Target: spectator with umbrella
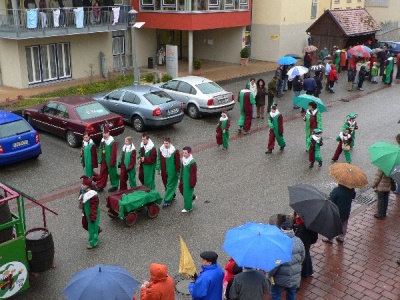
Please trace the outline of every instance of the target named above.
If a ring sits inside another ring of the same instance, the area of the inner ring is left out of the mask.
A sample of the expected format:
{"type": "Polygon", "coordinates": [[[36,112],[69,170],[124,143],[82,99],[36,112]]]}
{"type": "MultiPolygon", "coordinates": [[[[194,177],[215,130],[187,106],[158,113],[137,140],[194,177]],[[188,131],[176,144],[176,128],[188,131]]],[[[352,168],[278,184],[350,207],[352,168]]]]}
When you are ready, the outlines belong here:
{"type": "Polygon", "coordinates": [[[304,58],[304,67],[309,68],[311,67],[312,63],[312,57],[310,53],[306,51],[303,60],[304,58]]]}
{"type": "Polygon", "coordinates": [[[304,260],[305,256],[305,249],[303,243],[300,238],[296,237],[293,228],[293,219],[287,219],[280,227],[283,233],[285,233],[293,242],[292,253],[292,257],[291,261],[283,264],[279,266],[268,272],[269,276],[272,278],[271,281],[273,284],[271,288],[271,296],[272,300],[281,300],[281,292],[286,291],[286,300],[292,300],[296,299],[295,295],[296,291],[300,286],[301,274],[301,265],[304,260]]]}

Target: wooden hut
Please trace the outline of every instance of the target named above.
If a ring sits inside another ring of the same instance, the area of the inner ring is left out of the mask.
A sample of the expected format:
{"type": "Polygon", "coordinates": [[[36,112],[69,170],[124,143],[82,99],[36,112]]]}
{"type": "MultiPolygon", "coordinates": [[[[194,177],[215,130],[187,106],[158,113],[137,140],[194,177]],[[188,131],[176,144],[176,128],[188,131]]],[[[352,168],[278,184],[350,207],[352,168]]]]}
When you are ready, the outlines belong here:
{"type": "Polygon", "coordinates": [[[312,36],[313,45],[315,45],[319,50],[326,46],[331,51],[334,45],[341,49],[360,44],[368,44],[375,41],[375,35],[376,31],[380,30],[380,26],[366,10],[362,8],[358,9],[341,9],[327,10],[305,31],[312,36]]]}

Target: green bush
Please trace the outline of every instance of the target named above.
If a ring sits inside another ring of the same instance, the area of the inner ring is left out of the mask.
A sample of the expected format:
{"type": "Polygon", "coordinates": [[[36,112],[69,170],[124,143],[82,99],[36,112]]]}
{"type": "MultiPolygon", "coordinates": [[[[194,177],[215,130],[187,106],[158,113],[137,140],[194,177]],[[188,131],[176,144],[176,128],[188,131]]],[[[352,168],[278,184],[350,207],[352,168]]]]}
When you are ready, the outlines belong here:
{"type": "Polygon", "coordinates": [[[167,74],[166,74],[162,76],[162,82],[166,82],[173,79],[172,76],[171,76],[167,74]]]}
{"type": "Polygon", "coordinates": [[[248,48],[243,48],[240,52],[240,57],[243,58],[249,58],[250,54],[250,52],[248,48]]]}
{"type": "Polygon", "coordinates": [[[196,58],[193,60],[193,65],[194,69],[198,69],[197,70],[201,69],[202,63],[200,59],[196,58]]]}
{"type": "Polygon", "coordinates": [[[153,82],[154,78],[154,75],[152,74],[147,74],[145,77],[146,82],[153,82]]]}

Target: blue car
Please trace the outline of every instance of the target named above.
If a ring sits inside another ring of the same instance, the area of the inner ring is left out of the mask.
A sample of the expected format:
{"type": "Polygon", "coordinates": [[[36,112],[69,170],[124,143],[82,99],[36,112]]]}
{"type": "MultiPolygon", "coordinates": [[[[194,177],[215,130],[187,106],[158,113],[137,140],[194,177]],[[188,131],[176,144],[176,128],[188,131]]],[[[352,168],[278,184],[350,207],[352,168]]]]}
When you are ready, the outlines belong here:
{"type": "Polygon", "coordinates": [[[41,147],[39,135],[37,131],[33,129],[31,125],[22,117],[8,111],[0,110],[0,165],[4,165],[13,163],[32,158],[38,158],[41,153],[41,147]]]}

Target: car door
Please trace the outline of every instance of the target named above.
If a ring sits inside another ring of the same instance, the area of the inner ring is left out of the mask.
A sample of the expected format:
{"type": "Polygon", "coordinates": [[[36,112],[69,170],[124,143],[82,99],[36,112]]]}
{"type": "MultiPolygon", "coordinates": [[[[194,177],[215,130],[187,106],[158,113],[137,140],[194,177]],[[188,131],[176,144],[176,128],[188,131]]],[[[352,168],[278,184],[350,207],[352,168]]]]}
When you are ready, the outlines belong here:
{"type": "Polygon", "coordinates": [[[178,98],[180,98],[177,94],[177,89],[180,82],[179,80],[170,80],[161,86],[162,90],[163,88],[165,92],[166,92],[174,99],[181,102],[178,98]]]}
{"type": "Polygon", "coordinates": [[[124,95],[122,96],[122,100],[120,105],[122,110],[124,114],[123,117],[126,121],[130,122],[132,120],[132,116],[136,114],[143,116],[143,111],[141,111],[140,102],[141,104],[140,98],[134,93],[130,91],[125,91],[124,95]]]}
{"type": "MultiPolygon", "coordinates": [[[[185,107],[185,109],[188,103],[189,103],[190,99],[194,100],[193,94],[195,90],[194,89],[191,85],[185,82],[181,81],[180,81],[178,86],[177,89],[177,97],[179,97],[179,100],[177,99],[175,99],[183,103],[184,103],[185,107]]],[[[196,100],[196,102],[199,106],[203,106],[205,105],[200,105],[196,100]]]]}
{"type": "Polygon", "coordinates": [[[43,106],[43,107],[39,112],[37,115],[36,119],[36,123],[35,125],[36,127],[48,132],[53,133],[55,132],[53,125],[54,119],[55,114],[57,110],[58,103],[52,101],[43,106]]]}
{"type": "Polygon", "coordinates": [[[107,108],[112,112],[116,113],[124,117],[124,113],[123,109],[120,104],[121,104],[121,99],[125,91],[121,89],[113,91],[104,97],[105,101],[102,101],[101,104],[105,106],[107,108]]]}
{"type": "Polygon", "coordinates": [[[55,113],[53,119],[53,126],[54,134],[58,135],[63,137],[65,135],[66,129],[71,127],[70,125],[70,121],[69,117],[68,108],[67,106],[61,103],[59,103],[55,111],[55,113]]]}

